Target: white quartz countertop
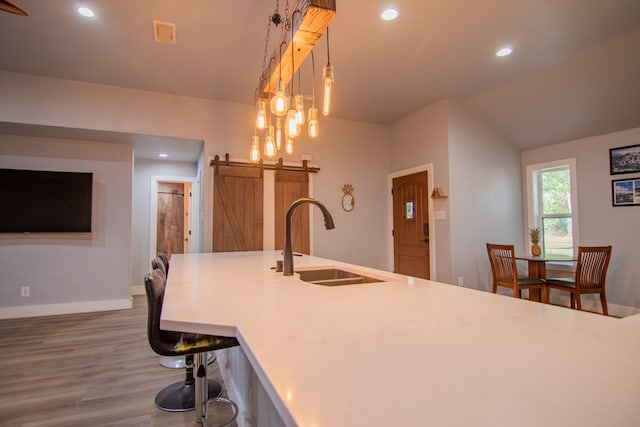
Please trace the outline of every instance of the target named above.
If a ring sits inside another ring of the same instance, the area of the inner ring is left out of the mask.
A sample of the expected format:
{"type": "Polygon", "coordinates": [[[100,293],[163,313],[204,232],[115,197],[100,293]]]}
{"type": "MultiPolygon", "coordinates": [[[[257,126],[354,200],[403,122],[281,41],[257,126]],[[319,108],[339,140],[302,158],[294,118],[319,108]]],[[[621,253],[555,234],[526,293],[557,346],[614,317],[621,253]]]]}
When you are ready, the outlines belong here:
{"type": "Polygon", "coordinates": [[[332,287],[303,283],[297,275],[287,277],[270,269],[281,256],[275,252],[245,252],[173,255],[160,327],[164,329],[236,336],[286,423],[306,427],[368,426],[640,426],[640,321],[612,318],[375,270],[311,256],[294,257],[294,267],[329,265],[363,272],[385,282],[332,287]]]}

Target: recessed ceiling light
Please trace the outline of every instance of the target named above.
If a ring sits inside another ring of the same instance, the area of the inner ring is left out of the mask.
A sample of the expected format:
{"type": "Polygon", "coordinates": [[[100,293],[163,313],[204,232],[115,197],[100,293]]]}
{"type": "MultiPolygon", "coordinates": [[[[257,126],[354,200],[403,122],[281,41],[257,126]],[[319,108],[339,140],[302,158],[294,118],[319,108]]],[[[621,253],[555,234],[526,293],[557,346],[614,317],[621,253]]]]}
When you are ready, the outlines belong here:
{"type": "Polygon", "coordinates": [[[157,153],[157,157],[162,158],[167,158],[169,157],[167,153],[161,152],[162,153],[157,153]]]}
{"type": "Polygon", "coordinates": [[[95,13],[90,9],[86,7],[79,7],[77,10],[78,13],[85,17],[90,18],[94,17],[95,15],[95,13]]]}
{"type": "Polygon", "coordinates": [[[508,47],[503,47],[505,48],[502,48],[496,52],[496,56],[502,57],[507,56],[512,53],[512,49],[508,47]]]}
{"type": "Polygon", "coordinates": [[[390,21],[396,19],[398,16],[398,12],[396,9],[392,8],[388,8],[381,13],[381,18],[386,21],[390,21]]]}

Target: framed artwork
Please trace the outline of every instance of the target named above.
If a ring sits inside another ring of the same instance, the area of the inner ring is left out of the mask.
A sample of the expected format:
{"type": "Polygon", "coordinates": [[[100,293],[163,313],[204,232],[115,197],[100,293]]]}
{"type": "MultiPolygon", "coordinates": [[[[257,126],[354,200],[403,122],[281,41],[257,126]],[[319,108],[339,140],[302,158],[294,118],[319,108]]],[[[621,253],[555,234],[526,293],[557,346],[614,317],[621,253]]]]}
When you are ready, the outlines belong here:
{"type": "Polygon", "coordinates": [[[610,175],[633,173],[637,173],[640,172],[640,145],[636,145],[623,147],[613,148],[609,150],[610,154],[610,175]]]}
{"type": "Polygon", "coordinates": [[[629,206],[640,205],[640,177],[627,179],[615,180],[612,181],[612,202],[613,206],[629,206]]]}

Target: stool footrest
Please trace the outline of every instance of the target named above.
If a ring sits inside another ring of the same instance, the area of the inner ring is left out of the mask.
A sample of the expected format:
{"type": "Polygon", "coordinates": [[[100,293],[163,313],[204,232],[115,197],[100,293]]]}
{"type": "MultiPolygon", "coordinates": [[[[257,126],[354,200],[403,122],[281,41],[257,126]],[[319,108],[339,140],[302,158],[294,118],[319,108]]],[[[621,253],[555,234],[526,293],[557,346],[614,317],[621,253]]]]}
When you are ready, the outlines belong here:
{"type": "MultiPolygon", "coordinates": [[[[169,385],[162,390],[155,396],[155,404],[159,409],[170,412],[183,412],[195,409],[195,384],[187,384],[183,381],[169,385]]],[[[222,392],[222,387],[217,381],[211,380],[207,380],[208,395],[211,399],[219,397],[222,392]]]]}

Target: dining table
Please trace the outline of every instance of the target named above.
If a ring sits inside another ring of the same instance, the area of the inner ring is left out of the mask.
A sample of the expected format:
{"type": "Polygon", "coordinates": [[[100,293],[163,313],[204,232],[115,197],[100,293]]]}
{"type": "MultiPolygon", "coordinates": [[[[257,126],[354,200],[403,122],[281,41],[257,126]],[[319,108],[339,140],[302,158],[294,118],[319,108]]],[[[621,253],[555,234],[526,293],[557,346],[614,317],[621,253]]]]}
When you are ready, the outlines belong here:
{"type": "MultiPolygon", "coordinates": [[[[547,263],[572,263],[577,262],[577,257],[575,256],[558,255],[546,254],[536,256],[534,255],[516,255],[514,259],[519,260],[527,261],[528,269],[528,277],[532,278],[547,279],[546,272],[547,263]]],[[[542,301],[543,300],[539,289],[530,289],[530,299],[538,301],[542,301]]]]}

